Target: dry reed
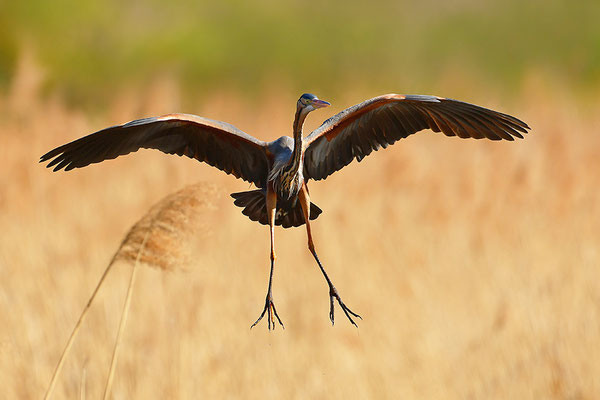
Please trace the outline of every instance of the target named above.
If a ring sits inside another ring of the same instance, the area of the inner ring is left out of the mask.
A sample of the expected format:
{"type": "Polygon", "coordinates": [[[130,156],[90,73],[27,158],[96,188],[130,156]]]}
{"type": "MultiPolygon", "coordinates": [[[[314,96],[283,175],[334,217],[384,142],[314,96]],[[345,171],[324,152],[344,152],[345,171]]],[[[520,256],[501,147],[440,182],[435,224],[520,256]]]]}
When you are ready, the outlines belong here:
{"type": "Polygon", "coordinates": [[[107,275],[116,261],[122,261],[133,264],[125,302],[124,303],[104,393],[104,400],[109,397],[120,346],[128,315],[138,265],[143,264],[167,271],[171,271],[178,267],[187,266],[191,259],[189,249],[189,241],[194,234],[201,232],[206,236],[210,231],[202,219],[208,209],[215,209],[212,202],[217,194],[216,185],[208,184],[194,184],[164,198],[150,209],[128,232],[105,270],[79,318],[62,353],[46,392],[45,399],[50,398],[65,359],[94,300],[107,275]]]}
{"type": "Polygon", "coordinates": [[[191,238],[199,239],[197,235],[203,236],[210,233],[210,228],[202,218],[204,212],[214,208],[213,199],[219,194],[215,184],[194,184],[166,197],[150,209],[129,231],[116,254],[115,259],[135,262],[139,259],[140,263],[167,271],[183,268],[189,264],[191,260],[190,247],[186,245],[191,238]],[[139,255],[139,249],[143,247],[143,253],[139,255]],[[142,246],[148,232],[147,242],[142,246]]]}

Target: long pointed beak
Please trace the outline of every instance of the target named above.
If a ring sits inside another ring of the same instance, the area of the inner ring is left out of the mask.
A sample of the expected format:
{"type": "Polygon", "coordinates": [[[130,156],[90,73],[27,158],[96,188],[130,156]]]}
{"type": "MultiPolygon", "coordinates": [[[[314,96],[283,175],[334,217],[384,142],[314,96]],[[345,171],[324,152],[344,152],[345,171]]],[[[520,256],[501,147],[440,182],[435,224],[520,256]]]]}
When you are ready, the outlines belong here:
{"type": "Polygon", "coordinates": [[[311,104],[315,109],[327,107],[331,105],[329,102],[322,100],[318,99],[314,99],[311,104]]]}

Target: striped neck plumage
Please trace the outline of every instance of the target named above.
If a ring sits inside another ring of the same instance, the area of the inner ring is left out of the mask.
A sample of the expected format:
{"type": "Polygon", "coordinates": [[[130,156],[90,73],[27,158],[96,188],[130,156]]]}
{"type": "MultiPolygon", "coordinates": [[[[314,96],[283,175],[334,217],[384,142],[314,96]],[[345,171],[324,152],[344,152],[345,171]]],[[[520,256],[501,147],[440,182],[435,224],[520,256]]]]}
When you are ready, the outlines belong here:
{"type": "Polygon", "coordinates": [[[308,113],[305,108],[298,108],[295,117],[293,126],[294,146],[294,150],[293,155],[288,165],[288,169],[297,169],[302,159],[304,151],[303,146],[303,132],[302,130],[304,122],[308,113]]]}

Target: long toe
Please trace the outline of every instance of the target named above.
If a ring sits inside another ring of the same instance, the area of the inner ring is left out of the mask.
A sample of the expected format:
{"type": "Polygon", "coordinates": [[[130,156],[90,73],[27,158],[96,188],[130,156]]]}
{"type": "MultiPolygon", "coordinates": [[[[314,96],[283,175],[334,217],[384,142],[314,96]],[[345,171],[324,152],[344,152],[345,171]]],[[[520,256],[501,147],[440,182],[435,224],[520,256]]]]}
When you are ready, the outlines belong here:
{"type": "Polygon", "coordinates": [[[267,296],[265,303],[265,306],[258,319],[251,325],[250,330],[261,321],[263,317],[267,314],[267,318],[268,330],[275,329],[276,324],[274,318],[277,318],[278,323],[285,329],[284,325],[281,320],[277,312],[271,296],[267,296]]]}
{"type": "Polygon", "coordinates": [[[332,324],[333,327],[334,323],[335,316],[334,313],[334,298],[330,293],[330,308],[329,317],[332,324]]]}
{"type": "Polygon", "coordinates": [[[340,307],[348,319],[354,326],[358,328],[358,326],[355,322],[352,317],[358,318],[362,320],[362,317],[358,314],[354,312],[348,307],[345,305],[334,286],[330,290],[330,319],[333,326],[334,322],[334,298],[336,299],[340,307]]]}
{"type": "MultiPolygon", "coordinates": [[[[278,323],[280,324],[283,329],[285,329],[285,327],[280,318],[276,310],[274,303],[271,303],[272,309],[273,310],[273,314],[277,319],[278,323]]],[[[273,329],[275,328],[275,324],[274,320],[272,321],[273,325],[273,329]]],[[[272,315],[271,318],[272,320],[272,315]]]]}
{"type": "Polygon", "coordinates": [[[349,308],[338,298],[338,302],[340,306],[349,320],[354,326],[358,328],[358,326],[352,318],[351,315],[362,320],[362,317],[358,314],[354,312],[349,308]]]}
{"type": "Polygon", "coordinates": [[[266,307],[262,312],[257,320],[251,325],[250,329],[251,329],[261,321],[266,311],[266,307]]]}

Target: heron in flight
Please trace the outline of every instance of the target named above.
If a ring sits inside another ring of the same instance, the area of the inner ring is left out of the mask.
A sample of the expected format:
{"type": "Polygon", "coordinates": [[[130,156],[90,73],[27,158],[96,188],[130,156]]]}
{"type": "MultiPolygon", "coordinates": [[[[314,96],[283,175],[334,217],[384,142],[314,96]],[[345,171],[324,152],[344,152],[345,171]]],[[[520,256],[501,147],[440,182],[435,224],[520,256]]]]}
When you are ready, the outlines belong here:
{"type": "Polygon", "coordinates": [[[307,184],[311,180],[322,180],[355,160],[360,161],[373,152],[417,132],[427,129],[450,136],[468,138],[512,141],[515,137],[522,138],[529,128],[526,123],[512,116],[461,101],[426,95],[409,95],[387,94],[370,99],[346,109],[330,118],[307,136],[303,136],[303,123],[310,112],[331,105],[313,94],[305,93],[297,101],[292,133],[294,137],[284,136],[270,142],[263,142],[227,123],[187,114],[175,114],[146,118],[107,128],[56,148],[43,155],[39,162],[50,161],[47,166],[66,171],[131,153],[143,148],[156,149],[168,154],[184,155],[206,163],[255,185],[258,189],[231,194],[235,205],[243,208],[242,213],[252,220],[270,227],[270,273],[264,308],[254,326],[267,314],[268,329],[275,328],[275,318],[284,327],[275,307],[272,293],[273,275],[276,257],[274,235],[275,224],[285,228],[306,225],[308,247],[327,282],[329,294],[329,318],[334,324],[334,299],[352,324],[357,326],[354,318],[362,318],[344,303],[318,257],[311,232],[310,221],[316,219],[323,211],[311,201],[307,184]]]}

